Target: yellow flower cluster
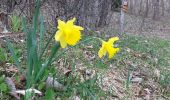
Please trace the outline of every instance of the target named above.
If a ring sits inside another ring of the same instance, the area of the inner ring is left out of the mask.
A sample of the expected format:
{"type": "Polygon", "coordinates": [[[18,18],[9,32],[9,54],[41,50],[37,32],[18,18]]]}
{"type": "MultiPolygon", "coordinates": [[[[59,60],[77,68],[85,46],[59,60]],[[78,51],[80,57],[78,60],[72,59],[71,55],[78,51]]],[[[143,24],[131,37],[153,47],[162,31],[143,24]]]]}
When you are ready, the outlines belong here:
{"type": "MultiPolygon", "coordinates": [[[[75,25],[74,24],[74,23],[76,19],[77,18],[74,18],[66,22],[59,20],[58,21],[58,30],[55,35],[55,40],[60,42],[61,47],[64,48],[68,45],[66,44],[73,46],[77,44],[77,43],[81,38],[81,31],[84,30],[83,27],[75,25]]],[[[113,44],[114,44],[115,40],[116,41],[120,39],[117,37],[113,37],[111,38],[107,41],[108,42],[102,40],[102,46],[99,51],[98,54],[98,55],[100,58],[107,54],[108,52],[109,58],[112,58],[119,50],[119,48],[115,48],[113,44]]]]}

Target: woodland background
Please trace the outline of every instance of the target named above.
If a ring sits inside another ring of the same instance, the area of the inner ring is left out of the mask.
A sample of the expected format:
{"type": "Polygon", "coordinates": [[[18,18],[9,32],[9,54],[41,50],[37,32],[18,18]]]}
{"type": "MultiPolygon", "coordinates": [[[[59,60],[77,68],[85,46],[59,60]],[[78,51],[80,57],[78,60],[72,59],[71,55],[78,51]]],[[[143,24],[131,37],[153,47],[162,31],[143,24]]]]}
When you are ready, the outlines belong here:
{"type": "MultiPolygon", "coordinates": [[[[93,40],[87,43],[83,43],[76,47],[69,47],[64,53],[59,51],[63,55],[57,58],[45,74],[49,77],[49,73],[55,73],[54,76],[58,78],[58,81],[68,86],[68,91],[61,92],[55,91],[51,92],[45,91],[47,90],[44,86],[39,90],[45,93],[51,93],[58,98],[68,98],[72,97],[85,98],[89,98],[89,95],[93,94],[92,97],[96,97],[101,95],[101,100],[103,95],[107,96],[108,100],[118,100],[122,99],[129,100],[170,100],[170,41],[170,0],[128,0],[128,9],[124,17],[125,18],[124,23],[125,36],[118,41],[118,48],[120,45],[121,51],[111,61],[107,59],[101,59],[96,55],[101,44],[92,39],[92,37],[100,37],[104,40],[108,40],[112,36],[118,36],[120,32],[121,1],[121,0],[40,0],[40,14],[39,23],[44,17],[44,21],[38,25],[45,24],[43,30],[46,30],[44,42],[47,42],[47,38],[51,37],[51,33],[55,33],[58,19],[61,19],[65,21],[69,20],[75,16],[77,19],[75,24],[82,26],[85,28],[82,39],[93,40]],[[99,80],[91,78],[83,83],[79,80],[73,80],[70,77],[74,76],[76,72],[80,78],[85,80],[86,76],[92,76],[96,73],[100,75],[103,82],[100,84],[99,80]],[[77,69],[73,70],[72,69],[74,63],[77,69]],[[90,90],[87,89],[88,86],[90,90]]],[[[20,76],[20,73],[16,72],[15,71],[16,66],[6,45],[5,37],[9,38],[14,47],[14,51],[19,57],[20,62],[25,67],[26,52],[25,48],[26,36],[22,29],[21,21],[23,16],[26,18],[28,29],[30,28],[35,10],[35,0],[0,0],[0,58],[5,58],[0,60],[0,91],[4,85],[1,78],[6,77],[15,78],[20,76]],[[15,15],[18,20],[19,26],[15,25],[15,15]],[[6,27],[8,29],[7,33],[2,33],[6,27]],[[17,31],[14,31],[15,27],[17,31]]],[[[6,91],[1,91],[0,96],[4,100],[10,98],[9,93],[6,91]]],[[[18,82],[18,84],[14,84],[17,88],[25,89],[25,82],[18,82]]],[[[53,46],[54,42],[52,37],[48,49],[53,46]]],[[[51,53],[47,51],[44,59],[51,53]]],[[[38,88],[41,83],[35,84],[38,88]]]]}
{"type": "MultiPolygon", "coordinates": [[[[113,19],[117,11],[120,11],[120,8],[121,0],[41,0],[41,7],[42,15],[45,16],[45,23],[49,24],[53,26],[56,26],[58,17],[59,18],[65,20],[72,18],[70,17],[75,17],[78,19],[77,23],[84,26],[87,29],[95,29],[99,27],[102,27],[109,24],[117,24],[117,19],[113,19]],[[111,23],[110,20],[115,20],[111,23]]],[[[159,20],[163,17],[169,17],[170,15],[170,1],[168,0],[127,0],[128,2],[129,10],[128,8],[128,13],[136,16],[140,16],[144,18],[151,18],[155,20],[159,20]]],[[[8,15],[14,14],[23,15],[27,17],[29,19],[31,18],[34,11],[34,0],[0,0],[0,11],[3,12],[8,15]]]]}

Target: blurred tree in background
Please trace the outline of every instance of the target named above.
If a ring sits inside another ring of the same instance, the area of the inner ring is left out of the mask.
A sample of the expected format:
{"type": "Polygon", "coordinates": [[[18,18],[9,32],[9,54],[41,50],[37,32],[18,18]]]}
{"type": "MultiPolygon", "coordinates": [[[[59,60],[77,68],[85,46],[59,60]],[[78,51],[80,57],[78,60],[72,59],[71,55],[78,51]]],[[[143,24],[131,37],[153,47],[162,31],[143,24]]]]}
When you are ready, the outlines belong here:
{"type": "MultiPolygon", "coordinates": [[[[46,22],[47,22],[55,26],[56,26],[57,20],[59,18],[63,20],[67,20],[73,17],[76,17],[77,19],[77,23],[83,26],[87,29],[94,29],[97,27],[101,27],[108,24],[113,10],[119,7],[120,3],[119,0],[41,0],[41,5],[42,15],[44,15],[46,22]]],[[[1,5],[0,6],[1,10],[0,11],[4,11],[5,12],[9,15],[12,13],[18,14],[19,15],[23,15],[27,17],[28,20],[32,19],[32,17],[31,17],[34,11],[35,0],[0,0],[1,1],[1,5]]],[[[8,24],[7,21],[6,24],[8,24]]]]}
{"type": "MultiPolygon", "coordinates": [[[[114,14],[114,11],[120,11],[121,0],[41,0],[41,14],[44,16],[47,29],[50,29],[51,27],[55,27],[57,23],[57,19],[67,20],[71,18],[76,17],[77,19],[77,24],[83,26],[87,29],[94,30],[98,27],[102,27],[107,25],[109,24],[113,14],[114,14]]],[[[168,12],[170,12],[170,1],[168,0],[147,0],[147,3],[146,0],[128,0],[129,9],[128,13],[129,13],[140,16],[151,17],[154,19],[159,19],[159,16],[167,16],[168,12]]],[[[0,0],[0,12],[5,12],[7,15],[7,17],[13,13],[18,15],[21,16],[26,16],[28,20],[32,19],[31,15],[35,12],[34,11],[35,0],[0,0]]],[[[8,22],[6,19],[6,23],[8,26],[8,22]]]]}

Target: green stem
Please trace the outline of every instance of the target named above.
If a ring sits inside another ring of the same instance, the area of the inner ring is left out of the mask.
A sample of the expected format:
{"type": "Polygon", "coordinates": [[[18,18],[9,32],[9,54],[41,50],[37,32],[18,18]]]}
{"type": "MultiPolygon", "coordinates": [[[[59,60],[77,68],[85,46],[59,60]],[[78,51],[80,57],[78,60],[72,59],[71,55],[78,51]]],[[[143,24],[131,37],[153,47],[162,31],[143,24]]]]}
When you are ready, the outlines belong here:
{"type": "Polygon", "coordinates": [[[54,47],[53,49],[52,47],[52,51],[50,56],[46,63],[43,65],[42,66],[35,79],[35,83],[37,81],[44,71],[46,67],[47,68],[52,62],[52,58],[53,59],[57,52],[60,47],[60,44],[58,42],[54,47]]]}
{"type": "Polygon", "coordinates": [[[46,43],[45,49],[44,47],[41,53],[39,58],[41,59],[46,49],[49,45],[50,41],[51,41],[55,34],[55,31],[48,40],[47,45],[46,43]]]}

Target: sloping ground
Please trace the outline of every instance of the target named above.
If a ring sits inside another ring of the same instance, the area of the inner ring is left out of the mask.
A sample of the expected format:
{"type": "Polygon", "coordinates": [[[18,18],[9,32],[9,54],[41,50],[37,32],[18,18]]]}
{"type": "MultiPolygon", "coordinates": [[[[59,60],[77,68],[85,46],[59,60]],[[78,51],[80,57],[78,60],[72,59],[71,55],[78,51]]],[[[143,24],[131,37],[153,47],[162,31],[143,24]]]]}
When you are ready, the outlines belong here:
{"type": "MultiPolygon", "coordinates": [[[[166,100],[170,99],[169,96],[170,91],[169,88],[170,80],[169,75],[170,73],[166,70],[170,70],[170,42],[166,40],[164,40],[157,38],[150,38],[135,36],[125,36],[125,38],[120,40],[119,42],[121,49],[121,51],[111,60],[106,59],[108,58],[98,59],[97,54],[100,44],[94,40],[92,40],[89,44],[89,42],[86,44],[82,44],[76,48],[75,48],[64,54],[64,58],[62,59],[68,59],[71,61],[70,57],[74,56],[79,58],[75,62],[82,65],[80,66],[77,65],[77,67],[85,67],[85,69],[91,69],[91,68],[99,75],[97,84],[98,83],[99,87],[105,91],[106,91],[107,95],[107,100],[162,100],[166,100]]],[[[100,100],[106,100],[104,99],[106,98],[102,99],[100,100]]]]}
{"type": "MultiPolygon", "coordinates": [[[[170,80],[169,74],[170,66],[170,42],[162,39],[169,39],[169,31],[165,29],[169,28],[169,23],[165,21],[165,23],[161,22],[154,22],[156,24],[149,24],[153,22],[148,22],[148,26],[143,28],[144,32],[147,32],[143,35],[147,36],[151,36],[152,38],[150,38],[135,36],[125,36],[125,38],[120,40],[119,45],[120,43],[121,51],[113,60],[109,61],[105,58],[101,60],[97,57],[97,53],[100,45],[94,41],[88,44],[90,46],[86,47],[87,44],[81,44],[79,47],[74,48],[70,50],[66,53],[62,55],[65,65],[61,66],[61,68],[72,66],[66,63],[72,63],[75,59],[77,64],[82,63],[82,67],[86,67],[86,69],[91,68],[96,71],[99,76],[98,83],[101,89],[102,89],[108,93],[108,100],[120,99],[131,100],[144,100],[142,99],[151,100],[164,100],[169,99],[170,92],[169,88],[170,80]],[[76,57],[73,61],[72,57],[76,57]],[[153,38],[153,37],[161,37],[159,38],[153,38]],[[163,31],[162,28],[165,28],[163,31]],[[158,30],[155,29],[158,28],[158,30]],[[162,34],[161,32],[162,29],[162,34]]],[[[126,24],[126,32],[130,34],[140,35],[139,31],[140,21],[138,17],[126,15],[126,19],[130,17],[126,24]]],[[[116,30],[118,30],[118,23],[111,27],[107,28],[103,38],[108,37],[116,30]],[[111,28],[114,26],[114,30],[111,28]],[[107,31],[110,33],[108,35],[107,31]]],[[[17,42],[21,43],[21,37],[17,34],[13,34],[8,37],[17,42]],[[15,36],[16,35],[16,39],[15,36]]],[[[77,65],[77,67],[81,67],[79,66],[77,65]]],[[[58,67],[55,68],[58,69],[58,67]]]]}
{"type": "MultiPolygon", "coordinates": [[[[89,69],[95,70],[95,74],[98,74],[98,80],[97,82],[100,88],[107,92],[107,96],[107,100],[123,100],[121,99],[128,100],[164,100],[168,99],[170,92],[169,87],[170,81],[169,74],[168,70],[170,70],[170,42],[165,40],[153,38],[140,37],[136,36],[126,36],[125,38],[120,40],[119,43],[121,50],[111,61],[106,58],[100,59],[97,54],[100,44],[94,40],[81,44],[75,48],[71,48],[61,56],[57,59],[54,65],[59,73],[57,77],[66,71],[71,69],[72,63],[76,63],[76,69],[82,71],[77,75],[80,77],[84,76],[84,71],[85,73],[89,69]]],[[[21,39],[21,37],[16,37],[9,37],[17,43],[20,41],[15,41],[21,39]]],[[[76,95],[72,92],[60,93],[63,97],[68,93],[71,95],[76,95]]],[[[105,100],[106,98],[101,97],[100,100],[105,100]]],[[[103,91],[95,91],[95,93],[99,93],[103,91]]],[[[88,39],[87,37],[82,39],[88,39]]],[[[82,80],[83,85],[84,80],[82,80]]],[[[74,83],[76,82],[78,81],[74,81],[74,83]]],[[[77,89],[76,87],[73,88],[77,89]]]]}
{"type": "Polygon", "coordinates": [[[104,74],[103,73],[103,78],[104,90],[111,91],[115,97],[111,99],[119,98],[117,99],[134,100],[166,100],[170,99],[169,96],[170,91],[169,86],[170,82],[169,77],[170,72],[166,71],[170,69],[170,41],[162,40],[161,39],[149,38],[133,36],[128,36],[123,40],[121,40],[122,46],[122,50],[119,55],[115,57],[115,59],[110,66],[108,71],[104,74]]]}

